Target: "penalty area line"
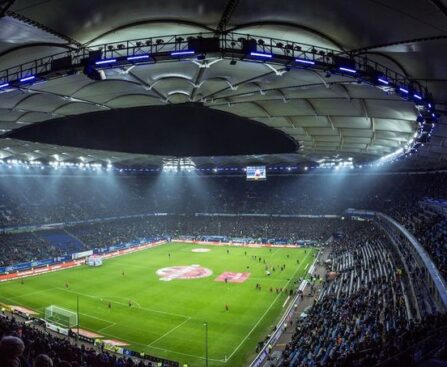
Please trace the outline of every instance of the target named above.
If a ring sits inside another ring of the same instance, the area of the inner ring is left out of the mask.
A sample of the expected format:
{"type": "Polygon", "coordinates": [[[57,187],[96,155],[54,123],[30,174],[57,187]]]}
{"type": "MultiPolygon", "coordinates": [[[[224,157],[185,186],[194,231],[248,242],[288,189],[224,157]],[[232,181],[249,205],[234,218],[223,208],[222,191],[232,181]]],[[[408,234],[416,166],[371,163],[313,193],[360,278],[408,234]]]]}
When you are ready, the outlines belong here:
{"type": "Polygon", "coordinates": [[[182,326],[186,323],[192,319],[190,318],[188,318],[181,323],[169,330],[164,334],[146,346],[150,347],[157,342],[170,334],[182,326]]]}
{"type": "Polygon", "coordinates": [[[113,327],[117,325],[118,324],[114,322],[110,322],[110,321],[108,322],[112,324],[110,325],[105,327],[97,330],[97,332],[101,333],[103,331],[109,328],[113,327]]]}
{"type": "MultiPolygon", "coordinates": [[[[147,345],[127,339],[122,338],[122,337],[106,333],[101,333],[105,336],[117,339],[123,341],[127,342],[130,344],[138,345],[147,348],[155,349],[158,350],[174,354],[181,355],[198,359],[205,360],[205,357],[184,353],[169,349],[151,346],[149,347],[147,345]]],[[[224,360],[215,359],[211,358],[208,358],[209,361],[224,363],[224,360]]]]}
{"type": "MultiPolygon", "coordinates": [[[[56,289],[70,293],[98,300],[101,300],[116,304],[123,306],[128,306],[128,304],[111,300],[109,298],[105,297],[101,297],[83,293],[77,292],[62,288],[54,288],[56,289]]],[[[191,316],[179,314],[163,311],[142,307],[137,307],[137,309],[140,309],[149,312],[164,314],[166,315],[179,317],[187,319],[191,316]]]]}

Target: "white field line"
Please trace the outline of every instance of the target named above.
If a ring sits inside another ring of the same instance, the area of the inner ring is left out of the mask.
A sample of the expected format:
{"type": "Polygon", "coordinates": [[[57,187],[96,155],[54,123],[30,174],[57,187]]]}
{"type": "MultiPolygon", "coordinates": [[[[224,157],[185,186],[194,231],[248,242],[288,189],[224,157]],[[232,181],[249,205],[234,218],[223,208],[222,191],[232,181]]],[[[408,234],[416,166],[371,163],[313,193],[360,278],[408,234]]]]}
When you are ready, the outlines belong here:
{"type": "Polygon", "coordinates": [[[282,306],[283,309],[285,305],[286,305],[290,298],[290,296],[288,296],[282,306]]]}
{"type": "MultiPolygon", "coordinates": [[[[143,346],[143,347],[155,349],[174,354],[181,355],[198,359],[205,360],[205,357],[180,352],[173,350],[151,346],[155,343],[155,341],[148,345],[147,345],[130,340],[123,339],[122,337],[106,333],[101,333],[107,336],[112,337],[133,344],[143,346]]],[[[278,294],[269,307],[254,326],[230,355],[230,356],[225,359],[216,359],[208,358],[210,361],[222,363],[227,363],[238,350],[259,324],[275,303],[281,294],[278,294]]],[[[182,317],[187,319],[180,324],[173,328],[176,329],[191,319],[189,316],[140,307],[144,311],[152,312],[182,317]]],[[[67,289],[54,287],[53,289],[62,290],[71,293],[95,299],[102,299],[99,297],[72,291],[67,289]]],[[[112,324],[100,330],[104,330],[110,327],[114,326],[112,322],[107,320],[102,319],[86,314],[82,314],[82,315],[98,319],[112,324]]],[[[302,266],[300,265],[297,269],[292,278],[284,285],[287,286],[302,266]]],[[[270,256],[274,256],[279,251],[278,247],[270,256]]],[[[127,306],[127,304],[114,301],[111,302],[114,303],[127,306]]],[[[301,264],[303,264],[309,254],[308,252],[301,264]]],[[[1,298],[12,300],[10,301],[16,302],[11,298],[3,297],[1,298]]],[[[175,331],[171,329],[168,333],[175,331]]],[[[114,299],[119,297],[110,297],[114,299]]],[[[306,270],[309,265],[307,263],[306,270]]],[[[141,266],[143,269],[143,267],[147,269],[147,267],[141,266]]],[[[107,301],[104,297],[103,299],[107,301]]]]}
{"type": "Polygon", "coordinates": [[[55,287],[52,288],[46,289],[45,289],[24,294],[20,294],[16,296],[15,295],[15,299],[21,298],[33,295],[42,293],[51,291],[55,289],[55,287]]]}
{"type": "Polygon", "coordinates": [[[276,248],[274,252],[273,252],[271,256],[272,256],[272,257],[276,255],[276,254],[279,250],[279,248],[276,248]]]}
{"type": "Polygon", "coordinates": [[[88,314],[82,313],[78,313],[81,315],[91,318],[96,319],[101,321],[106,322],[111,325],[107,326],[107,327],[111,327],[113,323],[114,326],[115,325],[117,324],[113,322],[108,320],[104,319],[88,314]]]}
{"type": "Polygon", "coordinates": [[[16,302],[18,301],[14,298],[7,297],[5,296],[1,296],[1,298],[12,302],[13,303],[12,306],[14,303],[18,306],[20,306],[31,309],[31,308],[28,307],[24,305],[20,302],[16,302]]]}
{"type": "MultiPolygon", "coordinates": [[[[74,294],[82,296],[89,298],[102,300],[116,304],[118,304],[124,306],[128,306],[128,304],[111,300],[105,297],[100,297],[73,291],[67,289],[61,288],[56,288],[56,289],[74,294]]],[[[152,309],[143,307],[139,307],[139,309],[149,312],[151,312],[163,314],[172,316],[181,317],[186,319],[190,318],[190,316],[168,312],[152,309]]]]}
{"type": "Polygon", "coordinates": [[[190,318],[188,318],[181,323],[174,327],[164,334],[146,346],[150,347],[157,342],[173,332],[182,326],[186,323],[192,319],[190,318]]]}
{"type": "MultiPolygon", "coordinates": [[[[100,333],[105,330],[109,328],[113,327],[117,325],[117,323],[111,323],[111,325],[105,327],[98,330],[96,331],[99,333],[100,333]]],[[[86,316],[93,317],[89,315],[88,315],[86,316]]]]}
{"type": "MultiPolygon", "coordinates": [[[[252,333],[263,319],[273,306],[281,295],[282,294],[278,294],[270,305],[264,313],[259,319],[249,332],[230,355],[227,359],[228,362],[232,357],[239,349],[252,333]]],[[[305,261],[308,256],[309,256],[310,252],[308,253],[307,253],[305,257],[297,269],[294,274],[290,279],[285,285],[284,287],[287,287],[290,282],[296,275],[305,261]]]]}
{"type": "MultiPolygon", "coordinates": [[[[127,339],[122,338],[122,337],[106,333],[102,333],[106,336],[127,342],[127,343],[142,346],[148,348],[159,350],[170,353],[194,358],[199,359],[205,360],[205,357],[201,356],[184,353],[168,349],[153,346],[149,347],[147,345],[127,339]]],[[[224,360],[220,360],[216,359],[208,358],[209,361],[224,363],[224,360]]]]}
{"type": "Polygon", "coordinates": [[[131,304],[137,306],[137,308],[142,308],[140,304],[136,301],[132,299],[124,298],[126,297],[120,297],[110,296],[106,298],[111,299],[122,300],[126,301],[129,300],[133,303],[131,304]]]}
{"type": "Polygon", "coordinates": [[[308,263],[305,268],[306,271],[309,267],[311,265],[309,264],[311,263],[308,263]]]}

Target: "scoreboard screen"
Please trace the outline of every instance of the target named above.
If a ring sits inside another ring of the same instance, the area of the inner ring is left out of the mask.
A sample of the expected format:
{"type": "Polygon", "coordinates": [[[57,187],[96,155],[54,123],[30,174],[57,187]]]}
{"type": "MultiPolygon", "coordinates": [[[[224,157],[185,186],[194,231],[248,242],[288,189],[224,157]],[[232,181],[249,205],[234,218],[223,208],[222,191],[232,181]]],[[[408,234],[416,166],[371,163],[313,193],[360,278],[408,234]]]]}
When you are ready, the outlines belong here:
{"type": "Polygon", "coordinates": [[[248,166],[246,169],[246,179],[249,181],[265,180],[266,178],[266,167],[264,166],[248,166]]]}

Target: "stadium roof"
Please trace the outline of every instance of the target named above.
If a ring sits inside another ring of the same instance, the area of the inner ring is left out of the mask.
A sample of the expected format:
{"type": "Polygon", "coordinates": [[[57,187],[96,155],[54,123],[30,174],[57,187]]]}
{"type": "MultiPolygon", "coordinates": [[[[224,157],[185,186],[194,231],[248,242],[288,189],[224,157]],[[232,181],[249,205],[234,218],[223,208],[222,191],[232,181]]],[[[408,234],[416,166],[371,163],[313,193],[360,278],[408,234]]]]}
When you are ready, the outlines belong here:
{"type": "MultiPolygon", "coordinates": [[[[29,0],[1,1],[5,15],[0,19],[0,71],[62,52],[102,47],[116,55],[120,48],[128,52],[128,40],[146,40],[168,42],[167,34],[186,39],[188,34],[209,34],[217,29],[238,33],[242,37],[276,43],[308,45],[317,51],[356,54],[382,65],[427,89],[441,115],[430,141],[419,148],[417,153],[404,162],[413,168],[444,167],[447,156],[447,130],[445,118],[447,95],[447,69],[445,65],[447,29],[447,8],[444,0],[405,1],[401,0],[317,1],[305,0],[298,2],[284,0],[206,1],[93,1],[66,0],[62,2],[29,0]]],[[[100,80],[93,80],[80,72],[4,88],[0,94],[0,132],[4,134],[21,127],[45,120],[98,111],[139,106],[163,105],[190,102],[202,102],[205,106],[253,119],[286,133],[299,143],[300,149],[296,154],[201,158],[193,158],[197,165],[214,164],[219,165],[319,161],[336,156],[362,163],[373,161],[408,146],[418,129],[417,117],[419,113],[413,101],[404,99],[392,90],[380,89],[355,78],[348,72],[336,73],[304,67],[291,67],[277,60],[235,57],[228,53],[206,53],[204,58],[192,55],[129,66],[104,67],[100,80]]],[[[100,151],[36,143],[5,138],[0,140],[0,158],[29,160],[61,157],[65,160],[109,161],[123,164],[160,165],[164,157],[100,151]]]]}

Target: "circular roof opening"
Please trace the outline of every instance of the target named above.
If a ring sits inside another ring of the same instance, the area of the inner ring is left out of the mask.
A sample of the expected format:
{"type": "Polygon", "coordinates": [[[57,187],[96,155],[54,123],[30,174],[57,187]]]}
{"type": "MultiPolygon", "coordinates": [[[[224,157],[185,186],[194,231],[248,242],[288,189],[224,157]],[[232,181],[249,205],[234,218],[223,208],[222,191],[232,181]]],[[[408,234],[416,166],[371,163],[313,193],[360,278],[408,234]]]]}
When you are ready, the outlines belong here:
{"type": "Polygon", "coordinates": [[[111,110],[77,115],[45,121],[14,130],[8,136],[12,138],[42,143],[81,148],[131,153],[170,156],[210,156],[291,153],[298,151],[298,143],[284,133],[253,120],[226,112],[208,108],[198,103],[181,104],[160,106],[151,106],[111,110]]]}

